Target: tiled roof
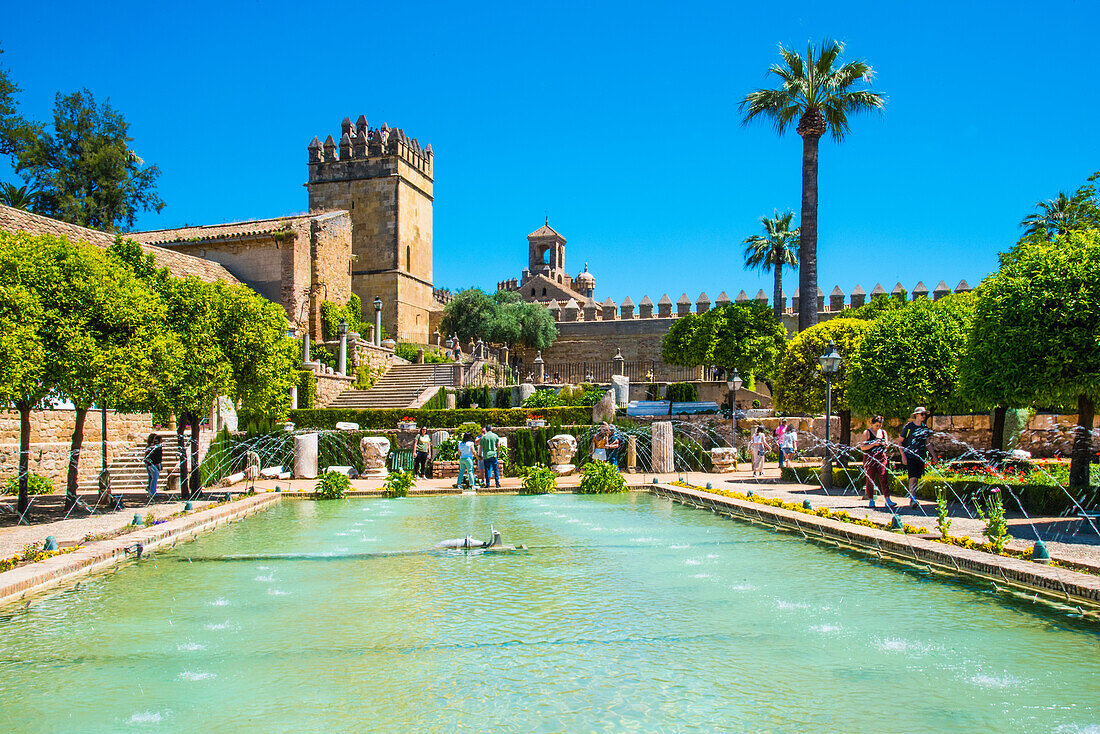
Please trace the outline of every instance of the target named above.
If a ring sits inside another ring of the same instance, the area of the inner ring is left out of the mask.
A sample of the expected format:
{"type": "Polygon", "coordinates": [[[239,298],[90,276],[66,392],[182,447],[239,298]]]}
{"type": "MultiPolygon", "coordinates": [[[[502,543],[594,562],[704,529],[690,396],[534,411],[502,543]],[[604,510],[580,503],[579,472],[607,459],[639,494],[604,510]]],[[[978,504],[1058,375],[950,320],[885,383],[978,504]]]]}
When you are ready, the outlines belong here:
{"type": "Polygon", "coordinates": [[[285,231],[299,221],[307,221],[315,215],[303,214],[292,216],[209,225],[183,227],[132,233],[131,237],[141,243],[160,245],[178,244],[182,243],[268,235],[278,232],[285,231]]]}
{"type": "MultiPolygon", "coordinates": [[[[71,224],[0,204],[0,230],[12,232],[24,231],[33,234],[47,234],[63,237],[73,241],[81,241],[105,248],[113,243],[114,238],[112,234],[71,224]]],[[[220,280],[230,284],[239,284],[238,279],[233,276],[221,265],[215,262],[186,255],[139,241],[145,253],[152,254],[158,267],[165,267],[173,276],[180,277],[194,276],[209,283],[220,280]]],[[[136,235],[123,235],[129,239],[137,239],[136,235]]]]}
{"type": "Polygon", "coordinates": [[[564,240],[562,236],[547,224],[546,224],[528,235],[528,238],[537,238],[551,236],[560,238],[564,240]]]}

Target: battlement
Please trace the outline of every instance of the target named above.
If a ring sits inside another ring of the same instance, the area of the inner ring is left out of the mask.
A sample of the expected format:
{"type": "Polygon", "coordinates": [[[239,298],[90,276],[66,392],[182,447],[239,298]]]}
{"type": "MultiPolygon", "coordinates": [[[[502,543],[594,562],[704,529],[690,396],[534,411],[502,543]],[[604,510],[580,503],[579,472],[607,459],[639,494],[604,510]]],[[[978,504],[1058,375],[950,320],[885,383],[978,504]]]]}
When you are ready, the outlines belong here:
{"type": "MultiPolygon", "coordinates": [[[[619,305],[609,298],[600,303],[587,299],[582,302],[572,299],[562,302],[557,300],[539,301],[549,309],[557,322],[628,321],[641,320],[674,319],[693,313],[702,314],[712,309],[712,301],[704,291],[694,302],[684,293],[675,302],[665,293],[655,305],[647,294],[641,299],[636,310],[634,302],[627,296],[619,305]]],[[[817,309],[820,317],[828,318],[840,315],[847,309],[863,306],[876,296],[885,295],[902,300],[907,299],[930,298],[937,300],[953,293],[963,293],[972,290],[963,279],[952,291],[943,280],[931,291],[920,281],[909,292],[899,283],[888,293],[881,284],[876,284],[869,297],[860,285],[856,285],[848,296],[836,285],[827,298],[820,287],[817,292],[817,309]]],[[[752,298],[742,289],[733,300],[723,291],[713,303],[715,309],[733,302],[738,304],[754,301],[770,306],[768,295],[762,289],[752,298]]],[[[800,303],[800,293],[796,290],[788,306],[786,293],[782,296],[781,306],[785,322],[797,319],[800,303]]],[[[498,283],[501,288],[515,289],[516,279],[498,283]]]]}
{"type": "Polygon", "coordinates": [[[378,176],[375,165],[387,159],[397,158],[414,168],[430,180],[433,178],[433,151],[430,144],[423,148],[417,139],[409,136],[401,128],[391,128],[384,122],[380,128],[369,128],[365,115],[360,115],[354,126],[350,118],[343,118],[339,143],[329,134],[323,144],[318,137],[314,137],[307,147],[310,181],[378,176]]]}

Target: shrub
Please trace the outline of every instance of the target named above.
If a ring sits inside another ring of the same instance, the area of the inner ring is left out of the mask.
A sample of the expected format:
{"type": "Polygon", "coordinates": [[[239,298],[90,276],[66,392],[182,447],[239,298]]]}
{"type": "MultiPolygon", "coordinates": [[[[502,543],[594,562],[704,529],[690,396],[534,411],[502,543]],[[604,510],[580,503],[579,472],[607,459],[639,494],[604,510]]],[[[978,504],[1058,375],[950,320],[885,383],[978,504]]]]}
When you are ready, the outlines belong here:
{"type": "Polygon", "coordinates": [[[512,407],[512,389],[509,387],[502,387],[497,390],[494,407],[500,409],[508,409],[512,407]]]}
{"type": "MultiPolygon", "coordinates": [[[[32,472],[28,476],[28,495],[39,495],[52,493],[54,490],[51,480],[44,476],[32,472]]],[[[16,475],[9,478],[3,486],[3,494],[18,494],[19,490],[19,476],[16,475]]]]}
{"type": "Polygon", "coordinates": [[[317,482],[314,489],[319,499],[343,499],[351,487],[350,481],[347,476],[341,473],[333,471],[325,471],[320,477],[317,482]]]}
{"type": "Polygon", "coordinates": [[[673,402],[696,402],[698,399],[697,391],[694,383],[675,383],[668,385],[666,393],[666,399],[673,402]]]}
{"type": "Polygon", "coordinates": [[[395,347],[395,355],[410,362],[415,363],[417,358],[418,348],[413,344],[404,342],[400,342],[395,347]]]}
{"type": "Polygon", "coordinates": [[[520,494],[527,495],[553,493],[556,489],[556,483],[557,475],[549,468],[543,465],[536,465],[528,468],[523,476],[522,485],[520,494]]]}
{"type": "Polygon", "coordinates": [[[559,407],[536,410],[522,408],[500,409],[481,408],[477,409],[436,410],[414,409],[302,409],[290,411],[290,419],[300,428],[334,429],[337,421],[357,422],[364,430],[393,429],[402,418],[410,417],[420,425],[435,428],[452,429],[468,421],[497,426],[523,426],[528,418],[536,414],[553,424],[591,424],[591,409],[584,407],[559,407]]]}
{"type": "Polygon", "coordinates": [[[394,498],[401,497],[407,497],[409,489],[415,485],[414,477],[412,472],[398,470],[390,472],[383,484],[383,489],[388,497],[394,498]]]}
{"type": "Polygon", "coordinates": [[[660,385],[656,383],[648,383],[646,391],[646,401],[659,401],[661,397],[660,385]]]}
{"type": "Polygon", "coordinates": [[[446,408],[446,400],[447,390],[445,387],[441,387],[432,398],[429,399],[422,407],[423,410],[441,410],[446,408]]]}
{"type": "Polygon", "coordinates": [[[582,494],[603,494],[618,493],[627,491],[625,479],[615,466],[606,462],[598,461],[593,461],[585,465],[582,478],[577,491],[582,494]]]}
{"type": "Polygon", "coordinates": [[[234,441],[227,429],[224,428],[215,435],[199,467],[200,480],[203,487],[209,487],[215,484],[225,477],[233,473],[234,468],[233,451],[234,441]]]}
{"type": "Polygon", "coordinates": [[[457,461],[459,458],[459,442],[458,437],[452,436],[441,443],[438,448],[436,453],[435,460],[440,461],[457,461]]]}
{"type": "Polygon", "coordinates": [[[472,421],[468,421],[456,427],[455,432],[457,438],[461,439],[462,435],[468,432],[474,436],[475,440],[479,437],[481,429],[481,425],[472,421]]]}
{"type": "Polygon", "coordinates": [[[539,390],[522,402],[522,407],[527,408],[544,408],[561,406],[564,404],[561,398],[551,389],[539,390]]]}
{"type": "Polygon", "coordinates": [[[316,376],[311,370],[298,370],[297,388],[298,402],[299,409],[309,409],[313,408],[315,402],[316,388],[316,376]]]}

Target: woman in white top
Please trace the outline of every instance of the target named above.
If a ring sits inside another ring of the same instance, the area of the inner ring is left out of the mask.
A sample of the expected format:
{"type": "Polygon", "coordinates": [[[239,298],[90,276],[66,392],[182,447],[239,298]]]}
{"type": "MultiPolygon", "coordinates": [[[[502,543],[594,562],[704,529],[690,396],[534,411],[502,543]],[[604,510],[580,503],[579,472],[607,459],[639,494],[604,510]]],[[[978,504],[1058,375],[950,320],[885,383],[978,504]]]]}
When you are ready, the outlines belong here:
{"type": "Polygon", "coordinates": [[[476,475],[474,471],[474,466],[475,446],[473,437],[471,433],[467,432],[463,437],[459,445],[459,474],[456,486],[462,488],[468,475],[471,486],[476,487],[477,483],[476,475]]]}
{"type": "Polygon", "coordinates": [[[752,462],[753,476],[763,476],[764,465],[764,461],[768,448],[767,435],[763,426],[758,426],[756,431],[750,441],[750,446],[752,462]]]}

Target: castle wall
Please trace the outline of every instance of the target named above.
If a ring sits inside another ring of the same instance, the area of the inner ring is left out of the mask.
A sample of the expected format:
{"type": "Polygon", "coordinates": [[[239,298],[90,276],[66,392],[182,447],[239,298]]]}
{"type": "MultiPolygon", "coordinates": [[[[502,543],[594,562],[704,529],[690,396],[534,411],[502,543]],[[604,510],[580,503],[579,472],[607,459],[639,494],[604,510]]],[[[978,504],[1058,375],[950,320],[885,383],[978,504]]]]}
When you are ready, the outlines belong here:
{"type": "Polygon", "coordinates": [[[348,212],[337,212],[332,214],[315,217],[310,221],[311,256],[314,282],[324,284],[325,288],[318,296],[334,303],[345,304],[351,295],[352,220],[348,212]]]}

